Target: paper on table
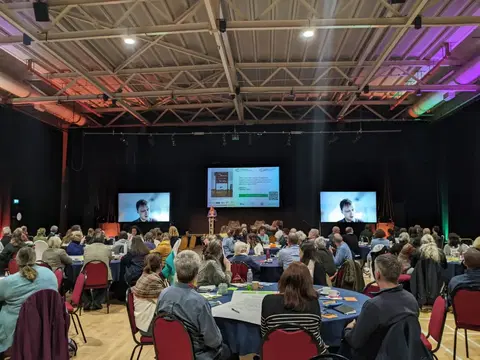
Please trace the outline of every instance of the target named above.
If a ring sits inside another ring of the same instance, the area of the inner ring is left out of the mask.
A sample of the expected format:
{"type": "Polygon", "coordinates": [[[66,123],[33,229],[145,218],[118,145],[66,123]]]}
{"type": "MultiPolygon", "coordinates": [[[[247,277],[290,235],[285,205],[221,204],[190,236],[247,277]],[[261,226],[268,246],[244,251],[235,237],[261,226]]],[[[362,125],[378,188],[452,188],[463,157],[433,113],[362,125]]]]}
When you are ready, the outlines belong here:
{"type": "Polygon", "coordinates": [[[261,324],[261,314],[262,302],[266,294],[240,291],[237,291],[233,293],[231,302],[220,305],[212,308],[212,313],[214,317],[227,318],[259,325],[261,324]]]}

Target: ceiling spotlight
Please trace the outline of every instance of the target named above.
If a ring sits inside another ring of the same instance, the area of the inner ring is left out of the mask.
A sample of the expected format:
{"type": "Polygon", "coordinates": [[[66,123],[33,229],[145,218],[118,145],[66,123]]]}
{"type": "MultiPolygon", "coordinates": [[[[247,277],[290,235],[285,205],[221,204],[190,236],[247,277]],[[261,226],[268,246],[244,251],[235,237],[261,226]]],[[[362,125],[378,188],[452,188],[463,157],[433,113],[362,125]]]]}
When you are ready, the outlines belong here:
{"type": "Polygon", "coordinates": [[[136,39],[135,38],[131,36],[128,36],[124,38],[124,43],[128,45],[132,45],[136,43],[136,39]]]}
{"type": "Polygon", "coordinates": [[[422,91],[419,89],[418,89],[415,94],[417,97],[423,96],[422,95],[422,91]]]}
{"type": "Polygon", "coordinates": [[[124,146],[128,147],[128,142],[125,137],[123,133],[122,134],[122,135],[120,139],[120,141],[124,146]]]}
{"type": "Polygon", "coordinates": [[[314,30],[310,29],[306,30],[305,30],[302,32],[302,36],[305,38],[309,38],[313,37],[315,33],[314,30]]]}

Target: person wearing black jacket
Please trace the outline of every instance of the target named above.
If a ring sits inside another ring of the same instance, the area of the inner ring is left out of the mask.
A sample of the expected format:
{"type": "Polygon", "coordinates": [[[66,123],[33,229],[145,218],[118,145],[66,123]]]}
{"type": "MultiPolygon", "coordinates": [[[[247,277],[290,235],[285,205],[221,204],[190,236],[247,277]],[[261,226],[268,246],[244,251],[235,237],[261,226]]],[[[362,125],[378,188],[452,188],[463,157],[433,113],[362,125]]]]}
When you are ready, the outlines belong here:
{"type": "Polygon", "coordinates": [[[0,254],[0,276],[5,276],[5,270],[8,266],[9,262],[14,256],[18,251],[22,247],[26,246],[22,238],[23,233],[21,229],[16,229],[9,243],[5,246],[3,250],[0,254]]]}
{"type": "Polygon", "coordinates": [[[317,250],[313,241],[308,241],[303,243],[300,249],[300,261],[307,266],[312,277],[314,285],[320,285],[327,286],[326,275],[325,269],[321,262],[318,250],[317,250]]]}
{"type": "Polygon", "coordinates": [[[1,240],[1,242],[4,248],[5,248],[8,243],[10,243],[10,241],[12,237],[11,231],[10,227],[4,227],[3,230],[3,236],[1,240]]]}
{"type": "Polygon", "coordinates": [[[365,225],[365,229],[360,233],[360,240],[370,242],[372,238],[373,234],[371,230],[370,225],[366,224],[368,225],[365,225]]]}
{"type": "Polygon", "coordinates": [[[348,227],[345,229],[346,233],[346,234],[341,237],[343,237],[343,241],[348,245],[352,253],[356,255],[360,255],[360,248],[358,244],[358,238],[354,233],[354,231],[352,227],[348,227]]]}
{"type": "Polygon", "coordinates": [[[409,316],[413,316],[418,323],[419,308],[415,297],[410,293],[404,290],[402,286],[398,284],[398,279],[401,273],[402,268],[396,257],[391,254],[385,254],[377,257],[375,261],[375,279],[381,291],[376,294],[373,298],[366,301],[363,306],[358,319],[348,324],[345,330],[344,340],[340,349],[341,354],[352,360],[375,359],[379,353],[384,339],[388,331],[392,326],[405,319],[409,316]]]}
{"type": "Polygon", "coordinates": [[[131,243],[131,247],[127,253],[127,254],[123,256],[121,260],[121,264],[125,269],[125,280],[128,285],[134,285],[143,273],[144,263],[145,258],[149,253],[150,251],[144,243],[140,236],[134,236],[131,243]]]}
{"type": "Polygon", "coordinates": [[[315,240],[315,246],[318,252],[317,254],[320,262],[323,266],[326,272],[330,277],[334,275],[337,271],[337,269],[334,263],[334,259],[330,251],[326,249],[326,243],[325,245],[326,240],[322,237],[320,237],[315,240]]]}

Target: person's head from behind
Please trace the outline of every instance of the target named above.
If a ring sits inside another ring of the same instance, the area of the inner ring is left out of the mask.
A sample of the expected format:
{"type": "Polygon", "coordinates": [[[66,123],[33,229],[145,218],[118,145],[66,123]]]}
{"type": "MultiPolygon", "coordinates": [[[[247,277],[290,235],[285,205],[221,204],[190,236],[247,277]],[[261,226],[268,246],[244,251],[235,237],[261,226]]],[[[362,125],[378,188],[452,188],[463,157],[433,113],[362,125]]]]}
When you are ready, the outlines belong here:
{"type": "Polygon", "coordinates": [[[380,288],[386,288],[396,286],[400,275],[402,270],[402,266],[395,255],[391,254],[383,254],[376,257],[375,262],[375,279],[380,288]]]}
{"type": "Polygon", "coordinates": [[[422,244],[421,243],[421,239],[417,237],[411,238],[411,243],[415,248],[419,248],[422,244]]]}
{"type": "Polygon", "coordinates": [[[50,231],[52,234],[56,234],[58,231],[58,226],[54,225],[52,227],[51,225],[50,231]]]}
{"type": "Polygon", "coordinates": [[[433,243],[435,243],[434,239],[430,234],[426,234],[422,236],[421,240],[421,244],[423,245],[433,243]]]}
{"type": "Polygon", "coordinates": [[[39,228],[37,231],[37,236],[38,236],[41,237],[39,236],[44,237],[46,234],[46,229],[44,228],[39,228]]]}
{"type": "Polygon", "coordinates": [[[377,229],[374,234],[374,238],[378,239],[382,239],[385,238],[386,234],[385,234],[384,230],[380,229],[377,229]]]}
{"type": "Polygon", "coordinates": [[[118,239],[121,240],[127,240],[128,238],[128,233],[125,231],[121,231],[118,236],[118,239]]]}
{"type": "Polygon", "coordinates": [[[455,248],[459,246],[460,244],[460,237],[458,234],[454,233],[450,233],[448,236],[448,243],[450,247],[454,247],[455,248]]]}
{"type": "Polygon", "coordinates": [[[23,245],[24,239],[24,234],[22,229],[20,228],[16,228],[18,229],[15,229],[12,235],[11,241],[10,242],[15,246],[21,246],[22,243],[23,245]]]}
{"type": "Polygon", "coordinates": [[[153,243],[154,241],[154,236],[152,232],[147,232],[144,237],[145,242],[148,242],[153,243]]]}
{"type": "Polygon", "coordinates": [[[61,246],[62,242],[60,238],[56,236],[51,236],[47,243],[49,247],[49,248],[54,249],[59,249],[61,246]]]}
{"type": "Polygon", "coordinates": [[[309,231],[308,235],[308,239],[314,240],[315,239],[318,237],[319,237],[319,230],[314,228],[313,228],[309,231]]]}
{"type": "Polygon", "coordinates": [[[342,244],[343,240],[342,236],[339,234],[334,234],[333,239],[334,243],[338,246],[342,244]]]}
{"type": "Polygon", "coordinates": [[[340,203],[340,209],[346,221],[354,221],[355,217],[355,207],[353,202],[349,199],[343,199],[340,203]]]}
{"type": "Polygon", "coordinates": [[[308,265],[310,261],[312,261],[316,262],[317,260],[317,248],[315,247],[315,243],[311,241],[309,241],[302,244],[299,254],[300,254],[300,261],[305,264],[308,265]]]}
{"type": "Polygon", "coordinates": [[[93,238],[92,244],[93,243],[99,243],[104,244],[104,241],[105,239],[102,233],[96,233],[93,238]]]}
{"type": "Polygon", "coordinates": [[[371,226],[367,224],[366,226],[365,224],[365,230],[370,231],[371,231],[371,226]]]}
{"type": "Polygon", "coordinates": [[[473,243],[473,245],[472,246],[477,249],[480,250],[480,237],[477,237],[473,243]]]}
{"type": "Polygon", "coordinates": [[[161,237],[161,241],[166,241],[170,242],[171,237],[169,233],[163,233],[161,237]]]}
{"type": "Polygon", "coordinates": [[[174,226],[170,226],[169,231],[169,235],[172,237],[178,237],[179,235],[178,229],[174,226]]]}
{"type": "Polygon", "coordinates": [[[141,233],[140,229],[136,226],[135,225],[131,227],[131,231],[129,232],[133,235],[131,236],[141,235],[141,233]]]}
{"type": "Polygon", "coordinates": [[[178,282],[186,284],[195,282],[200,266],[201,261],[199,255],[193,251],[189,250],[184,250],[177,255],[174,260],[174,264],[177,276],[178,282]]]}
{"type": "Polygon", "coordinates": [[[326,249],[326,240],[325,238],[320,236],[321,237],[316,238],[314,242],[315,246],[317,250],[320,249],[326,249]]]}
{"type": "Polygon", "coordinates": [[[464,257],[464,262],[465,266],[469,269],[480,269],[480,250],[474,247],[470,247],[463,255],[464,257]]]}
{"type": "Polygon", "coordinates": [[[340,233],[340,228],[338,226],[334,226],[332,229],[332,233],[335,234],[340,233]]]}
{"type": "Polygon", "coordinates": [[[295,233],[290,233],[288,236],[288,245],[292,246],[293,245],[298,245],[299,239],[297,234],[295,233]]]}
{"type": "Polygon", "coordinates": [[[71,237],[71,241],[76,243],[80,243],[83,237],[83,235],[81,231],[72,231],[71,237]]]}
{"type": "Polygon", "coordinates": [[[12,232],[11,231],[10,227],[7,226],[3,228],[2,231],[3,235],[6,236],[4,235],[8,236],[11,235],[12,232]]]}
{"type": "Polygon", "coordinates": [[[28,247],[23,247],[18,251],[16,256],[16,260],[19,270],[20,276],[32,282],[36,279],[38,273],[34,268],[36,257],[35,252],[32,248],[28,247]]]}
{"type": "Polygon", "coordinates": [[[71,228],[72,232],[75,231],[82,231],[81,227],[79,226],[81,225],[73,225],[71,228]]]}
{"type": "Polygon", "coordinates": [[[141,221],[148,221],[149,217],[149,206],[147,201],[143,199],[139,200],[138,200],[136,204],[136,210],[138,214],[141,221]]]}
{"type": "Polygon", "coordinates": [[[408,232],[411,238],[415,238],[417,235],[416,229],[413,227],[409,227],[409,228],[408,232]]]}
{"type": "Polygon", "coordinates": [[[354,232],[353,228],[352,227],[348,227],[345,229],[345,233],[348,234],[353,234],[354,232]]]}
{"type": "Polygon", "coordinates": [[[440,232],[440,227],[438,226],[433,226],[432,231],[433,229],[433,233],[438,235],[440,232]]]}
{"type": "Polygon", "coordinates": [[[142,240],[141,236],[134,236],[131,241],[131,243],[130,252],[135,255],[144,255],[149,253],[149,250],[142,240]]]}
{"type": "Polygon", "coordinates": [[[162,269],[162,258],[160,254],[158,253],[151,253],[146,256],[145,259],[144,263],[145,263],[144,269],[143,271],[148,274],[155,273],[159,274],[162,269]]]}
{"type": "Polygon", "coordinates": [[[400,234],[404,233],[408,233],[406,228],[400,228],[399,233],[400,234]]]}
{"type": "Polygon", "coordinates": [[[93,237],[93,236],[95,232],[96,231],[92,228],[89,228],[87,232],[87,236],[92,237],[93,237]]]}
{"type": "Polygon", "coordinates": [[[248,234],[248,243],[249,243],[251,248],[253,249],[260,241],[257,235],[253,233],[249,233],[251,234],[248,234]]]}
{"type": "Polygon", "coordinates": [[[21,229],[24,234],[28,234],[28,230],[27,226],[22,226],[21,229]]]}
{"type": "Polygon", "coordinates": [[[248,252],[248,249],[247,244],[241,241],[237,241],[234,246],[234,254],[237,255],[248,255],[247,250],[248,252]]]}
{"type": "Polygon", "coordinates": [[[298,238],[298,243],[299,245],[303,243],[304,240],[306,240],[307,236],[304,232],[300,230],[299,232],[298,230],[296,234],[298,238]]]}
{"type": "Polygon", "coordinates": [[[288,309],[294,309],[300,311],[304,310],[306,308],[309,301],[319,298],[313,287],[313,281],[307,266],[303,263],[299,262],[292,262],[283,273],[278,283],[279,292],[284,295],[284,306],[288,309]]]}
{"type": "Polygon", "coordinates": [[[399,239],[399,243],[403,244],[404,245],[410,241],[410,237],[408,233],[406,232],[402,232],[401,234],[400,232],[399,239]]]}
{"type": "Polygon", "coordinates": [[[430,229],[428,228],[424,228],[423,231],[423,235],[428,235],[426,234],[430,235],[431,233],[430,229]]]}
{"type": "Polygon", "coordinates": [[[388,228],[387,230],[388,234],[389,237],[394,236],[394,230],[392,228],[388,228]]]}
{"type": "Polygon", "coordinates": [[[211,260],[220,261],[223,255],[222,243],[218,240],[214,240],[209,242],[205,252],[205,260],[211,260]]]}
{"type": "Polygon", "coordinates": [[[264,236],[266,232],[266,228],[264,226],[260,226],[259,230],[259,234],[260,236],[264,236]]]}

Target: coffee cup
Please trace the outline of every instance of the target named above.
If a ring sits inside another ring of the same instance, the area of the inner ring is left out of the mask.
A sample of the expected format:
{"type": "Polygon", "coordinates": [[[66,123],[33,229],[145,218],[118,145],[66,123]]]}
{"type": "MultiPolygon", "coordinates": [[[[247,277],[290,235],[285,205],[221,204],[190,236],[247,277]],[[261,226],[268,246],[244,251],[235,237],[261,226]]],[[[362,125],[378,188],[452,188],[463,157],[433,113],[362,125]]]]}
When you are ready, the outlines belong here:
{"type": "Polygon", "coordinates": [[[328,296],[332,298],[334,298],[339,297],[339,293],[340,295],[339,291],[335,290],[331,290],[328,292],[328,296]]]}
{"type": "Polygon", "coordinates": [[[260,284],[259,281],[253,281],[252,284],[252,289],[254,290],[258,290],[260,288],[260,284]]]}

